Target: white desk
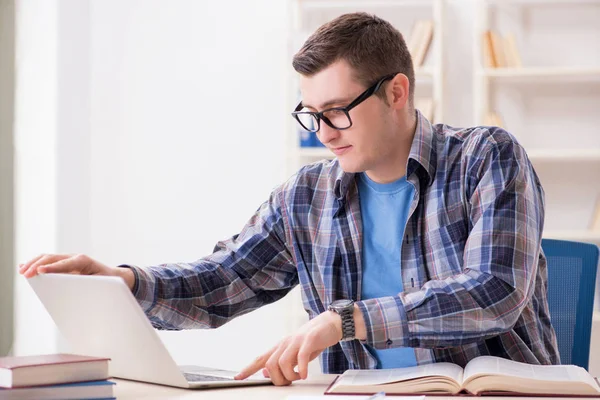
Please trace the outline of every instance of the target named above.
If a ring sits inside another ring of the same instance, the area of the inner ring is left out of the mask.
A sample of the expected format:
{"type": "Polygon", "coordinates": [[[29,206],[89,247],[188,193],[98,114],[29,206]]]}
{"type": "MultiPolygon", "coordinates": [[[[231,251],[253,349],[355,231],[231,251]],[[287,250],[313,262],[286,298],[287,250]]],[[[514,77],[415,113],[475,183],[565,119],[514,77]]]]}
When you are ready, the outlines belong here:
{"type": "MultiPolygon", "coordinates": [[[[292,395],[322,395],[327,386],[332,382],[336,375],[315,375],[304,381],[295,382],[290,386],[282,387],[270,386],[258,386],[205,390],[191,390],[174,388],[165,386],[141,383],[117,379],[113,379],[117,384],[115,390],[116,400],[130,400],[139,399],[158,400],[183,399],[190,400],[194,399],[227,400],[239,399],[246,400],[283,400],[292,395]]],[[[486,400],[498,399],[509,400],[557,400],[557,398],[548,398],[538,397],[534,398],[520,397],[491,397],[485,397],[486,400]]],[[[427,396],[425,400],[449,400],[448,396],[427,396]]],[[[560,398],[564,400],[582,400],[574,398],[560,398]]],[[[327,396],[332,400],[336,400],[337,396],[327,396]]],[[[391,395],[390,400],[395,399],[391,395]]]]}
{"type": "MultiPolygon", "coordinates": [[[[233,399],[254,400],[282,400],[291,395],[322,395],[327,386],[332,382],[336,375],[312,375],[305,381],[296,382],[286,387],[264,386],[256,386],[207,390],[193,390],[179,389],[165,386],[141,383],[117,379],[113,379],[116,383],[115,394],[118,400],[147,399],[151,400],[164,399],[192,399],[229,400],[233,399]]],[[[595,376],[600,375],[600,313],[596,312],[594,316],[594,321],[590,356],[590,373],[595,376]]],[[[428,397],[427,400],[448,400],[448,397],[428,397]]],[[[506,400],[532,400],[525,398],[511,397],[506,400]]],[[[337,396],[331,396],[331,400],[335,400],[337,396]]],[[[541,400],[544,398],[537,398],[534,400],[541,400]]]]}
{"type": "Polygon", "coordinates": [[[205,390],[189,390],[117,379],[110,379],[116,383],[115,394],[118,400],[135,400],[142,399],[146,400],[169,399],[192,399],[229,400],[237,399],[248,400],[282,400],[291,395],[322,395],[327,386],[332,382],[336,375],[316,375],[304,381],[296,382],[286,387],[279,387],[271,385],[251,386],[205,390]]]}

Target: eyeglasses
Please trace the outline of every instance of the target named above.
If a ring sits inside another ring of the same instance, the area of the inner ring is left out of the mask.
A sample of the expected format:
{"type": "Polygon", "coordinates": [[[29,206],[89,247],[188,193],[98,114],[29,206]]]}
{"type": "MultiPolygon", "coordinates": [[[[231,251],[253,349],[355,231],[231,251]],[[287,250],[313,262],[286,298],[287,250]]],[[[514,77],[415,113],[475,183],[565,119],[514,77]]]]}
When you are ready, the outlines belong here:
{"type": "Polygon", "coordinates": [[[378,91],[384,82],[393,78],[398,73],[394,73],[385,76],[380,79],[374,84],[362,93],[346,107],[334,107],[318,112],[302,111],[304,107],[301,101],[292,114],[292,115],[298,122],[303,129],[310,132],[318,132],[320,129],[320,121],[322,120],[329,126],[334,129],[341,130],[347,129],[352,126],[352,122],[349,111],[363,102],[372,95],[378,91]]]}

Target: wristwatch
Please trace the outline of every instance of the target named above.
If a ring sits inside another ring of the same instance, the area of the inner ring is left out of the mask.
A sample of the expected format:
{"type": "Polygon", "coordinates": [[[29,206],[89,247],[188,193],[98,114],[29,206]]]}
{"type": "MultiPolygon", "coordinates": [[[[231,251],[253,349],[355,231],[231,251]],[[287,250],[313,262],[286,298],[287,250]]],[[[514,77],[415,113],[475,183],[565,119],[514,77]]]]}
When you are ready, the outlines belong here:
{"type": "Polygon", "coordinates": [[[354,300],[343,300],[337,300],[333,302],[329,305],[328,310],[335,312],[340,315],[342,322],[342,337],[341,341],[347,341],[355,339],[355,325],[353,316],[354,308],[354,300]]]}

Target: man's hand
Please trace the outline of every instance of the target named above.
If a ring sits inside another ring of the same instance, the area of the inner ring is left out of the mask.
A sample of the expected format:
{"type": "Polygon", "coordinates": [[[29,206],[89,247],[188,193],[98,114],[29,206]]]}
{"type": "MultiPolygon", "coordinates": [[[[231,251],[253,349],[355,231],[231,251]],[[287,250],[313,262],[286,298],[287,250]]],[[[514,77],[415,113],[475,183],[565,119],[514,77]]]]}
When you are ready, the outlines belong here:
{"type": "Polygon", "coordinates": [[[307,378],[308,363],[314,359],[327,348],[338,343],[342,337],[341,317],[333,311],[326,311],[304,325],[298,333],[283,340],[271,350],[255,359],[253,363],[240,372],[234,379],[244,379],[264,368],[263,373],[272,379],[273,383],[278,386],[289,385],[293,381],[307,378]],[[298,373],[293,369],[298,365],[298,373]]]}
{"type": "Polygon", "coordinates": [[[122,277],[132,290],[135,282],[135,277],[130,268],[109,267],[83,254],[74,255],[42,254],[19,266],[19,273],[25,277],[30,278],[38,274],[51,273],[68,273],[86,275],[93,275],[116,276],[122,277]]]}

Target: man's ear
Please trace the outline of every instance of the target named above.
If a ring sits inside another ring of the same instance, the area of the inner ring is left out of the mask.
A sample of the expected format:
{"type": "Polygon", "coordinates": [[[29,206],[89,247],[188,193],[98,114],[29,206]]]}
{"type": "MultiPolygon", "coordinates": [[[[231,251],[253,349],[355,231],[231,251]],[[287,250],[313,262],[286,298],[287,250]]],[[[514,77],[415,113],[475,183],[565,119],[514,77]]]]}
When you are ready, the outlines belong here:
{"type": "Polygon", "coordinates": [[[410,84],[407,76],[399,72],[389,83],[386,92],[387,92],[388,104],[395,109],[402,109],[407,105],[409,97],[410,84]]]}

